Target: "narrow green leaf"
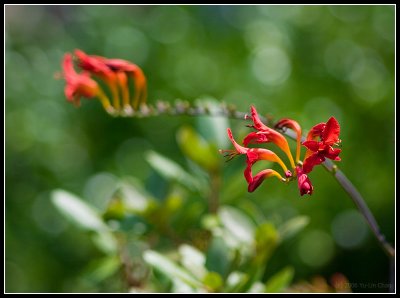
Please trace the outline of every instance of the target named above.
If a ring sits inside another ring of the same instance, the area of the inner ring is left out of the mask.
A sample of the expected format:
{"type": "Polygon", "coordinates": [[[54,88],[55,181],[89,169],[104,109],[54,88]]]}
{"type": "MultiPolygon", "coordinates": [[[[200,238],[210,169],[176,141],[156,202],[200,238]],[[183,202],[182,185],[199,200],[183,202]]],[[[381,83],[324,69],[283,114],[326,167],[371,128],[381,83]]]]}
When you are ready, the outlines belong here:
{"type": "Polygon", "coordinates": [[[177,132],[177,140],[179,145],[181,149],[188,158],[192,160],[196,163],[201,167],[207,171],[213,171],[218,168],[221,160],[216,147],[208,143],[192,128],[188,126],[184,126],[177,132]]]}
{"type": "Polygon", "coordinates": [[[102,231],[98,231],[92,235],[92,239],[95,245],[102,251],[107,254],[112,255],[116,254],[118,248],[117,241],[115,237],[110,230],[102,230],[102,231]]]}
{"type": "Polygon", "coordinates": [[[219,290],[223,285],[223,280],[221,276],[218,273],[214,272],[209,272],[204,276],[203,281],[203,283],[207,288],[210,291],[215,292],[219,290]]]}
{"type": "Polygon", "coordinates": [[[203,285],[197,280],[187,271],[169,259],[160,254],[155,251],[151,250],[146,250],[143,255],[144,260],[150,265],[162,273],[173,281],[174,278],[178,278],[178,279],[194,288],[198,288],[203,285]]]}
{"type": "Polygon", "coordinates": [[[121,198],[122,203],[126,211],[136,213],[142,213],[146,211],[149,206],[151,200],[149,195],[145,193],[142,189],[140,189],[135,185],[130,184],[126,183],[121,183],[118,190],[118,194],[121,198]]]}
{"type": "Polygon", "coordinates": [[[191,190],[199,190],[199,186],[195,178],[184,170],[182,167],[173,161],[153,151],[149,151],[146,155],[146,159],[153,168],[155,170],[163,177],[168,180],[174,180],[180,183],[186,187],[191,190]]]}
{"type": "Polygon", "coordinates": [[[279,227],[278,231],[280,235],[281,240],[285,240],[290,238],[292,237],[299,232],[306,226],[308,225],[309,221],[309,217],[305,216],[297,216],[287,221],[279,227]]]}
{"type": "Polygon", "coordinates": [[[223,241],[222,237],[214,236],[208,248],[206,256],[206,267],[209,271],[213,271],[218,273],[222,276],[226,276],[228,272],[230,262],[229,257],[229,249],[225,242],[223,241]]]}
{"type": "Polygon", "coordinates": [[[291,282],[293,278],[294,274],[294,269],[291,267],[286,267],[277,273],[268,280],[265,287],[265,291],[268,293],[278,293],[284,291],[291,282]]]}
{"type": "Polygon", "coordinates": [[[272,253],[275,249],[278,243],[279,239],[279,235],[276,229],[273,224],[267,222],[257,227],[255,234],[256,250],[255,262],[261,265],[270,257],[272,253]]]}
{"type": "Polygon", "coordinates": [[[79,227],[85,230],[92,231],[99,231],[106,230],[107,227],[98,214],[92,207],[82,200],[76,196],[66,191],[62,190],[54,190],[51,195],[52,202],[62,215],[63,215],[70,221],[79,227]]]}
{"type": "Polygon", "coordinates": [[[222,206],[219,210],[218,214],[223,225],[238,241],[251,245],[253,243],[254,237],[255,225],[247,215],[238,209],[230,206],[222,206]]]}
{"type": "Polygon", "coordinates": [[[120,265],[120,261],[118,257],[116,256],[107,256],[107,257],[100,259],[90,263],[88,267],[85,271],[84,274],[84,278],[85,278],[92,282],[97,283],[101,282],[105,279],[113,275],[119,269],[120,265]]]}
{"type": "Polygon", "coordinates": [[[265,285],[262,283],[258,281],[254,282],[248,290],[247,292],[250,293],[264,293],[265,289],[265,285]]]}
{"type": "Polygon", "coordinates": [[[207,272],[205,265],[206,259],[204,254],[200,251],[192,246],[185,244],[184,244],[179,247],[179,253],[181,256],[181,262],[184,267],[195,276],[200,279],[204,279],[203,278],[207,272]]]}
{"type": "Polygon", "coordinates": [[[224,290],[227,292],[233,293],[242,292],[241,290],[246,284],[249,280],[249,276],[246,274],[242,272],[236,271],[232,271],[229,275],[226,280],[226,286],[224,290]]]}

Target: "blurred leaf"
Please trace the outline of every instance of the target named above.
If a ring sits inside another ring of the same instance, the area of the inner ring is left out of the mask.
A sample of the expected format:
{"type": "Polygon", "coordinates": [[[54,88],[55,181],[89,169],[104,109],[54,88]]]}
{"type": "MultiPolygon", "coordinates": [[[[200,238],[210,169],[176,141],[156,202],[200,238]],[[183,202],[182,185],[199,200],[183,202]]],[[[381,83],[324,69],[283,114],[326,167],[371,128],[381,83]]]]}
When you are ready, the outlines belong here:
{"type": "Polygon", "coordinates": [[[251,293],[264,293],[265,291],[265,285],[263,283],[259,282],[254,282],[256,283],[253,283],[249,290],[246,292],[251,293]]]}
{"type": "Polygon", "coordinates": [[[183,266],[195,276],[200,279],[204,279],[203,278],[207,272],[205,265],[206,258],[202,252],[192,246],[185,244],[184,244],[179,247],[179,252],[181,256],[181,262],[183,266]]]}
{"type": "Polygon", "coordinates": [[[85,230],[94,231],[99,231],[106,230],[107,227],[95,210],[89,205],[85,202],[76,196],[66,191],[62,190],[54,190],[51,195],[51,199],[53,203],[56,207],[66,218],[79,227],[85,230]]]}
{"type": "Polygon", "coordinates": [[[183,199],[182,195],[176,192],[169,194],[165,201],[163,205],[164,211],[169,213],[172,214],[182,207],[183,199]]]}
{"type": "Polygon", "coordinates": [[[121,198],[125,210],[131,213],[141,213],[145,212],[148,208],[151,200],[150,195],[146,193],[143,189],[140,189],[137,185],[125,183],[123,183],[119,186],[117,195],[121,198]]]}
{"type": "Polygon", "coordinates": [[[91,205],[95,206],[99,210],[104,211],[107,207],[112,197],[118,186],[119,179],[110,173],[103,172],[95,175],[90,178],[86,183],[83,195],[91,205]]]}
{"type": "Polygon", "coordinates": [[[204,228],[209,230],[213,230],[214,229],[220,225],[219,218],[217,215],[213,214],[205,214],[202,218],[201,223],[204,228]]]}
{"type": "Polygon", "coordinates": [[[221,276],[218,273],[214,272],[209,272],[204,276],[203,281],[203,283],[207,288],[213,292],[217,291],[221,288],[223,284],[223,280],[221,276]]]}
{"type": "Polygon", "coordinates": [[[173,282],[172,291],[174,293],[192,293],[196,292],[195,288],[188,285],[187,283],[183,282],[182,281],[182,280],[178,278],[172,277],[172,284],[173,282]]]}
{"type": "Polygon", "coordinates": [[[92,235],[92,239],[95,245],[102,251],[107,254],[114,254],[116,253],[118,248],[117,245],[117,241],[114,236],[111,232],[107,230],[102,230],[104,231],[98,231],[94,234],[92,235]]]}
{"type": "Polygon", "coordinates": [[[243,176],[243,171],[238,171],[229,175],[226,180],[228,182],[224,183],[224,186],[221,191],[221,201],[226,203],[235,204],[234,202],[242,199],[242,198],[247,192],[247,186],[246,181],[243,176]]]}
{"type": "MultiPolygon", "coordinates": [[[[225,148],[229,145],[229,140],[227,136],[226,131],[229,126],[229,120],[225,117],[214,117],[205,116],[196,118],[197,122],[197,128],[199,131],[209,143],[215,144],[219,149],[225,148]]],[[[216,100],[213,98],[204,98],[196,101],[196,105],[205,106],[212,112],[217,112],[220,110],[221,102],[216,100]]]]}
{"type": "Polygon", "coordinates": [[[288,287],[293,278],[294,274],[294,269],[291,267],[286,267],[277,273],[267,281],[265,288],[265,291],[269,293],[277,293],[281,292],[286,288],[288,287]]]}
{"type": "Polygon", "coordinates": [[[56,190],[52,192],[52,202],[63,215],[73,223],[84,230],[96,232],[92,235],[92,239],[95,245],[103,252],[109,254],[114,254],[117,249],[117,244],[115,238],[101,218],[93,208],[79,198],[72,194],[63,190],[56,190]]]}
{"type": "Polygon", "coordinates": [[[119,269],[120,265],[120,261],[118,257],[116,256],[107,256],[107,257],[100,259],[90,263],[84,274],[84,277],[90,281],[96,283],[98,283],[111,276],[112,275],[119,269]]]}
{"type": "Polygon", "coordinates": [[[249,279],[248,275],[242,272],[236,271],[232,271],[227,278],[226,283],[226,287],[224,290],[227,292],[233,292],[233,293],[237,292],[241,292],[240,289],[247,283],[249,279]]]}
{"type": "Polygon", "coordinates": [[[150,265],[161,272],[173,281],[174,278],[176,278],[192,287],[197,288],[201,287],[202,284],[197,280],[187,271],[169,259],[160,254],[155,251],[151,250],[146,250],[143,255],[144,260],[150,265]]]}
{"type": "Polygon", "coordinates": [[[269,257],[271,255],[278,243],[279,235],[277,231],[274,226],[270,223],[265,223],[257,227],[255,234],[256,252],[255,261],[260,265],[264,263],[269,257]]]}
{"type": "Polygon", "coordinates": [[[211,144],[207,143],[200,135],[198,135],[194,129],[188,126],[184,126],[179,129],[177,136],[177,140],[180,147],[184,154],[203,168],[209,172],[215,171],[219,167],[220,163],[220,157],[219,159],[217,148],[211,144]]]}
{"type": "Polygon", "coordinates": [[[255,229],[255,225],[247,215],[238,209],[230,206],[222,206],[219,210],[218,214],[223,225],[236,239],[248,245],[253,242],[254,233],[255,229]]]}
{"type": "Polygon", "coordinates": [[[229,257],[229,249],[226,244],[221,237],[217,236],[212,239],[212,240],[209,246],[206,256],[206,268],[210,271],[217,272],[222,276],[226,276],[230,264],[229,257]]]}
{"type": "Polygon", "coordinates": [[[307,216],[297,216],[287,221],[279,227],[278,231],[280,236],[281,240],[285,240],[288,239],[296,234],[301,231],[304,227],[308,225],[309,221],[309,217],[307,216]]]}
{"type": "Polygon", "coordinates": [[[184,170],[182,167],[173,161],[153,151],[149,151],[146,155],[146,159],[155,170],[163,177],[168,180],[174,180],[180,183],[185,186],[190,190],[201,190],[195,178],[184,170]]]}

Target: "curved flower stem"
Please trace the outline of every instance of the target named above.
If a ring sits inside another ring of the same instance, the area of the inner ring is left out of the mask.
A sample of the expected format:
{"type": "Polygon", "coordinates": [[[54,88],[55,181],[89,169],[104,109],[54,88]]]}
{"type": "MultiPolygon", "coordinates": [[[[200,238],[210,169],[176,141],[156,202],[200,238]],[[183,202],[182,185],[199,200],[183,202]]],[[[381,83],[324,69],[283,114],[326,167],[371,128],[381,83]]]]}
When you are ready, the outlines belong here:
{"type": "MultiPolygon", "coordinates": [[[[325,160],[323,165],[328,172],[332,173],[336,180],[348,194],[360,212],[364,217],[368,224],[371,230],[378,241],[382,248],[389,257],[394,258],[395,254],[394,248],[386,241],[385,237],[380,230],[377,222],[375,218],[365,202],[362,196],[357,189],[345,175],[333,162],[329,160],[325,160]]],[[[284,133],[289,137],[295,140],[296,136],[294,132],[288,130],[284,133]]]]}
{"type": "MultiPolygon", "coordinates": [[[[128,114],[119,114],[120,116],[137,117],[144,117],[162,115],[177,115],[200,116],[218,116],[236,119],[245,120],[247,113],[240,112],[233,106],[229,106],[223,103],[218,108],[202,105],[192,106],[189,102],[181,101],[177,101],[174,105],[170,105],[168,102],[160,101],[154,106],[146,105],[142,105],[139,110],[128,114]]],[[[388,243],[380,230],[375,218],[365,202],[362,196],[356,188],[340,169],[328,159],[323,164],[326,170],[333,174],[336,180],[347,193],[355,204],[359,211],[364,217],[374,235],[385,252],[392,260],[395,255],[395,250],[392,245],[388,243]]],[[[282,132],[291,139],[296,140],[296,135],[292,130],[288,129],[282,132]]],[[[263,117],[260,117],[263,122],[270,127],[274,127],[272,121],[263,117]]]]}
{"type": "Polygon", "coordinates": [[[337,169],[336,165],[334,165],[330,160],[326,160],[323,165],[328,171],[332,173],[338,182],[342,187],[349,195],[359,210],[364,216],[367,222],[375,236],[384,250],[390,257],[394,257],[395,253],[394,248],[386,241],[385,237],[380,230],[378,225],[372,213],[365,202],[362,196],[348,178],[344,174],[341,170],[337,169]]]}

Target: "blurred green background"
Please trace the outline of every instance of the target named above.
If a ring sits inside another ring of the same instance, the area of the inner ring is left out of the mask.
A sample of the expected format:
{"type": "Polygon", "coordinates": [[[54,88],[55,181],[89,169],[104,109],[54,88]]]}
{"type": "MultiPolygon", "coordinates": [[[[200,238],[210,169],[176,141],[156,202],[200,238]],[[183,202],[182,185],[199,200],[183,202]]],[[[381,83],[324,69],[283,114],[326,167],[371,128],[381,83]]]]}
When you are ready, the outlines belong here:
{"type": "MultiPolygon", "coordinates": [[[[194,102],[200,99],[235,104],[240,111],[247,111],[253,103],[261,114],[296,119],[305,131],[334,115],[341,124],[342,161],[338,164],[363,195],[389,242],[394,243],[395,220],[394,195],[394,131],[395,7],[391,6],[16,6],[5,5],[5,133],[5,241],[5,291],[10,292],[42,292],[125,291],[120,272],[93,283],[88,282],[85,273],[105,255],[84,231],[69,223],[56,209],[50,198],[53,189],[64,189],[79,196],[100,210],[108,206],[103,218],[107,219],[110,199],[117,183],[133,180],[162,206],[173,195],[179,198],[175,207],[164,207],[181,241],[209,252],[208,236],[201,241],[208,212],[206,196],[215,191],[221,205],[233,207],[248,215],[256,226],[261,218],[278,226],[291,218],[303,215],[309,217],[309,224],[296,235],[279,245],[264,266],[263,282],[287,265],[294,269],[293,284],[320,275],[328,281],[335,272],[344,273],[356,292],[386,292],[389,281],[389,262],[348,196],[321,166],[309,174],[315,189],[311,197],[300,197],[295,183],[285,185],[273,179],[268,180],[251,195],[242,174],[245,162],[242,156],[226,164],[216,149],[231,147],[225,134],[226,125],[231,127],[238,141],[249,131],[241,120],[232,120],[165,116],[142,119],[112,118],[105,113],[98,102],[83,100],[81,108],[76,109],[65,101],[63,80],[55,80],[64,53],[79,48],[90,54],[130,60],[141,66],[148,78],[149,102],[160,99],[172,102],[178,99],[194,102]],[[157,169],[159,154],[197,176],[199,191],[182,190],[181,181],[172,181],[162,169],[157,169]],[[217,165],[207,176],[189,142],[191,134],[200,135],[215,149],[208,152],[217,165]],[[212,185],[221,174],[220,186],[212,185]]],[[[161,254],[176,248],[173,237],[150,221],[129,223],[125,230],[120,228],[125,222],[119,217],[116,223],[108,222],[115,233],[138,234],[136,243],[143,243],[161,254]]],[[[154,285],[143,290],[166,290],[154,285]]],[[[108,261],[108,267],[119,267],[108,261]]]]}

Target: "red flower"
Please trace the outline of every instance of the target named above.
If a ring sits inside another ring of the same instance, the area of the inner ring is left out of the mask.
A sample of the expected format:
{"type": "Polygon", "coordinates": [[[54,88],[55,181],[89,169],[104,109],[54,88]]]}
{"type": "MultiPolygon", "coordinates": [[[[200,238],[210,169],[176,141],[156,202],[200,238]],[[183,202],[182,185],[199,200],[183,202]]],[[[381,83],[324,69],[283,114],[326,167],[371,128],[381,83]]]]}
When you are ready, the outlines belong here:
{"type": "Polygon", "coordinates": [[[62,65],[63,71],[63,75],[66,81],[65,93],[67,100],[75,104],[75,105],[79,105],[81,96],[88,98],[92,98],[98,95],[100,89],[96,81],[90,78],[90,74],[86,72],[79,74],[76,72],[74,68],[71,54],[67,53],[64,57],[62,65]]]}
{"type": "Polygon", "coordinates": [[[297,166],[296,169],[297,178],[298,182],[298,187],[300,191],[300,195],[303,196],[304,194],[308,194],[311,195],[313,191],[313,187],[310,180],[307,175],[307,174],[304,173],[303,169],[297,166]]]}
{"type": "Polygon", "coordinates": [[[135,93],[132,104],[134,109],[138,108],[139,103],[145,103],[147,95],[146,83],[146,79],[141,69],[136,65],[125,60],[119,59],[109,59],[101,56],[89,55],[80,50],[75,50],[75,54],[77,57],[81,68],[90,72],[96,75],[106,82],[111,91],[115,108],[119,110],[119,97],[118,86],[121,90],[123,103],[125,108],[130,107],[129,91],[128,80],[126,74],[130,74],[134,81],[135,93]]]}
{"type": "Polygon", "coordinates": [[[340,126],[337,120],[333,116],[325,123],[320,123],[316,125],[312,128],[308,134],[307,139],[303,144],[307,149],[303,166],[303,171],[306,173],[310,173],[314,166],[321,164],[327,158],[338,161],[340,161],[339,155],[342,149],[333,148],[333,146],[338,145],[340,142],[339,136],[340,132],[340,126]],[[316,139],[320,138],[320,141],[316,141],[316,139]]]}
{"type": "Polygon", "coordinates": [[[266,160],[278,163],[282,168],[287,176],[291,176],[290,172],[280,158],[273,152],[267,149],[261,148],[247,148],[240,145],[233,139],[232,131],[228,128],[227,130],[228,136],[235,148],[235,150],[222,150],[219,152],[226,152],[230,153],[227,156],[231,159],[235,157],[236,155],[245,154],[247,158],[246,160],[247,166],[244,172],[244,175],[248,184],[248,191],[253,192],[262,182],[266,178],[271,176],[275,176],[284,181],[286,180],[277,172],[271,169],[264,170],[259,173],[253,177],[252,172],[252,166],[258,161],[262,160],[266,160]]]}
{"type": "Polygon", "coordinates": [[[82,96],[88,98],[98,97],[102,103],[104,108],[109,112],[114,111],[110,104],[109,100],[97,83],[97,82],[93,80],[88,72],[83,72],[79,74],[75,71],[73,63],[71,54],[67,53],[64,57],[62,64],[63,72],[63,76],[66,80],[65,93],[67,100],[78,106],[80,105],[80,99],[82,96]]]}
{"type": "Polygon", "coordinates": [[[285,137],[277,131],[270,128],[264,124],[263,124],[258,115],[257,111],[254,106],[251,106],[251,117],[253,121],[254,125],[250,126],[254,128],[259,132],[252,132],[244,139],[243,144],[246,146],[251,143],[263,143],[272,142],[278,146],[288,157],[293,168],[295,167],[294,161],[287,141],[285,137]]]}
{"type": "Polygon", "coordinates": [[[78,65],[83,69],[89,72],[98,76],[102,79],[109,83],[114,83],[116,77],[114,73],[105,63],[106,58],[100,56],[88,55],[84,52],[78,49],[77,48],[74,52],[78,60],[78,65]]]}
{"type": "Polygon", "coordinates": [[[118,73],[127,73],[131,74],[131,75],[134,80],[134,85],[136,94],[133,100],[133,105],[135,109],[140,102],[145,102],[147,95],[146,78],[141,68],[136,65],[124,60],[120,59],[106,59],[105,64],[112,70],[118,73]]]}
{"type": "MultiPolygon", "coordinates": [[[[233,138],[231,130],[228,127],[228,136],[235,148],[234,150],[220,150],[220,152],[228,152],[227,156],[231,159],[237,155],[242,154],[246,154],[246,161],[247,165],[244,171],[244,175],[248,184],[248,191],[252,192],[259,187],[264,180],[269,177],[274,176],[278,177],[281,181],[290,182],[293,178],[297,178],[299,191],[301,196],[313,193],[313,187],[307,174],[312,170],[315,165],[319,165],[327,158],[340,161],[339,154],[341,150],[333,147],[339,144],[340,125],[333,116],[325,123],[320,123],[314,126],[308,134],[307,139],[303,144],[307,149],[303,164],[300,160],[302,130],[299,124],[294,120],[285,118],[280,120],[274,127],[279,130],[289,128],[295,132],[297,141],[296,156],[296,166],[294,163],[287,140],[282,134],[262,123],[254,106],[251,106],[251,117],[253,121],[253,125],[247,125],[257,130],[248,134],[243,141],[243,146],[239,145],[233,138]],[[292,166],[291,170],[295,170],[295,177],[281,160],[273,151],[262,148],[247,148],[248,144],[255,143],[266,143],[272,142],[285,152],[289,159],[292,166]],[[265,169],[253,176],[252,167],[258,160],[267,160],[279,163],[285,173],[284,178],[276,171],[271,169],[265,169]]],[[[246,114],[246,119],[249,118],[246,114]]],[[[293,135],[287,134],[291,137],[293,135]]]]}

